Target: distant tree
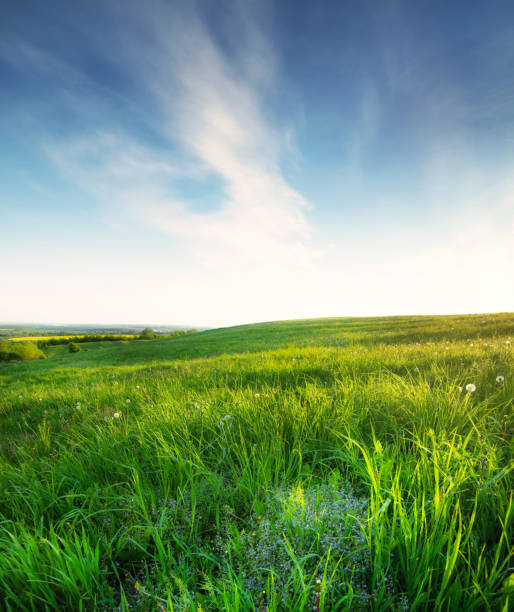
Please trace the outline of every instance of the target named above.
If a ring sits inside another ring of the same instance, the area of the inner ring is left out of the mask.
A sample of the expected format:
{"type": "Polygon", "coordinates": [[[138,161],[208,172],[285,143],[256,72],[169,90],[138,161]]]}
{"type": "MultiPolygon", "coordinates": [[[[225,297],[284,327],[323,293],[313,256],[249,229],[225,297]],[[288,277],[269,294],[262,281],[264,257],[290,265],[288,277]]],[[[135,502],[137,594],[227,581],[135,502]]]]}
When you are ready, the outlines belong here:
{"type": "Polygon", "coordinates": [[[152,328],[146,328],[141,332],[140,337],[141,339],[148,340],[154,339],[157,336],[152,328]]]}
{"type": "Polygon", "coordinates": [[[69,352],[72,353],[77,353],[81,351],[82,350],[80,346],[75,342],[70,342],[69,345],[69,352]]]}

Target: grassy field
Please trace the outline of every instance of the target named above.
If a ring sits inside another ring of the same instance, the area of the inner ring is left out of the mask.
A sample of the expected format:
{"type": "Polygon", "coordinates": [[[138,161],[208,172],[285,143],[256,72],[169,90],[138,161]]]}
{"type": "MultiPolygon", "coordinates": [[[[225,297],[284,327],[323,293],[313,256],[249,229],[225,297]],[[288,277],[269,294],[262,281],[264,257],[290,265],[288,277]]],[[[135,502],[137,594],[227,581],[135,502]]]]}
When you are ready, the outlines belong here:
{"type": "Polygon", "coordinates": [[[514,314],[472,316],[305,320],[242,326],[153,341],[83,343],[81,353],[70,354],[66,345],[47,348],[47,360],[0,365],[0,608],[8,610],[460,610],[510,611],[514,603],[513,494],[513,368],[514,314]]]}

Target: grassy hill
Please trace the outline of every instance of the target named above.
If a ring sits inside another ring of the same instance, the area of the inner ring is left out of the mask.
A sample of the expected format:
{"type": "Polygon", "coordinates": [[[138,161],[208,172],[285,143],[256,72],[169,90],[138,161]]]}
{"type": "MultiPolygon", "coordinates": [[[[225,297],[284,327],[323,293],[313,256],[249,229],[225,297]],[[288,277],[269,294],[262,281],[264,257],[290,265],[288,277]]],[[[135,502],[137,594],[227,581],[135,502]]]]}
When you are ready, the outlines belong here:
{"type": "Polygon", "coordinates": [[[326,319],[269,323],[205,331],[192,335],[153,341],[83,343],[81,353],[70,354],[66,345],[47,348],[47,360],[0,365],[0,601],[7,610],[163,610],[308,610],[400,610],[507,610],[513,601],[513,484],[512,353],[514,314],[492,315],[326,319]]]}

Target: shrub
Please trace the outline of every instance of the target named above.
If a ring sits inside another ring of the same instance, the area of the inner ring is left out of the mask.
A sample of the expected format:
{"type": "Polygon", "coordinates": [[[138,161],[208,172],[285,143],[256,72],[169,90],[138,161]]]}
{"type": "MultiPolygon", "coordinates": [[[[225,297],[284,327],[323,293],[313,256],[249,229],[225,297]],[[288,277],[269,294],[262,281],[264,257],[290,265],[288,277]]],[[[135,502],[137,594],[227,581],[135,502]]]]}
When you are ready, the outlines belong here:
{"type": "Polygon", "coordinates": [[[140,338],[146,340],[155,339],[156,335],[153,329],[151,328],[145,328],[141,333],[140,338]]]}
{"type": "Polygon", "coordinates": [[[23,342],[16,342],[0,341],[0,361],[23,361],[39,359],[43,359],[47,357],[35,344],[29,341],[23,342]]]}
{"type": "Polygon", "coordinates": [[[77,353],[81,351],[81,347],[75,342],[70,342],[69,345],[69,352],[72,353],[77,353]]]}
{"type": "Polygon", "coordinates": [[[0,351],[0,362],[15,361],[21,361],[21,358],[17,353],[13,352],[4,351],[0,351]]]}

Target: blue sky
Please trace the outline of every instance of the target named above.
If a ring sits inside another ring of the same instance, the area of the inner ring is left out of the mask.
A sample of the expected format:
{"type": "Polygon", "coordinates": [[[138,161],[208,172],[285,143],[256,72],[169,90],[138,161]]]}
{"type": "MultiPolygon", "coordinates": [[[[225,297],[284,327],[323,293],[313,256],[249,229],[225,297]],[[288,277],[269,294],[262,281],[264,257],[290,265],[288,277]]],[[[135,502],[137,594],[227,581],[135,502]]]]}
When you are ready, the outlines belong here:
{"type": "Polygon", "coordinates": [[[514,4],[510,2],[377,1],[373,2],[209,2],[26,2],[4,7],[0,30],[0,207],[2,295],[0,321],[60,323],[142,323],[216,326],[275,319],[327,316],[506,311],[513,309],[514,133],[514,4]]]}

